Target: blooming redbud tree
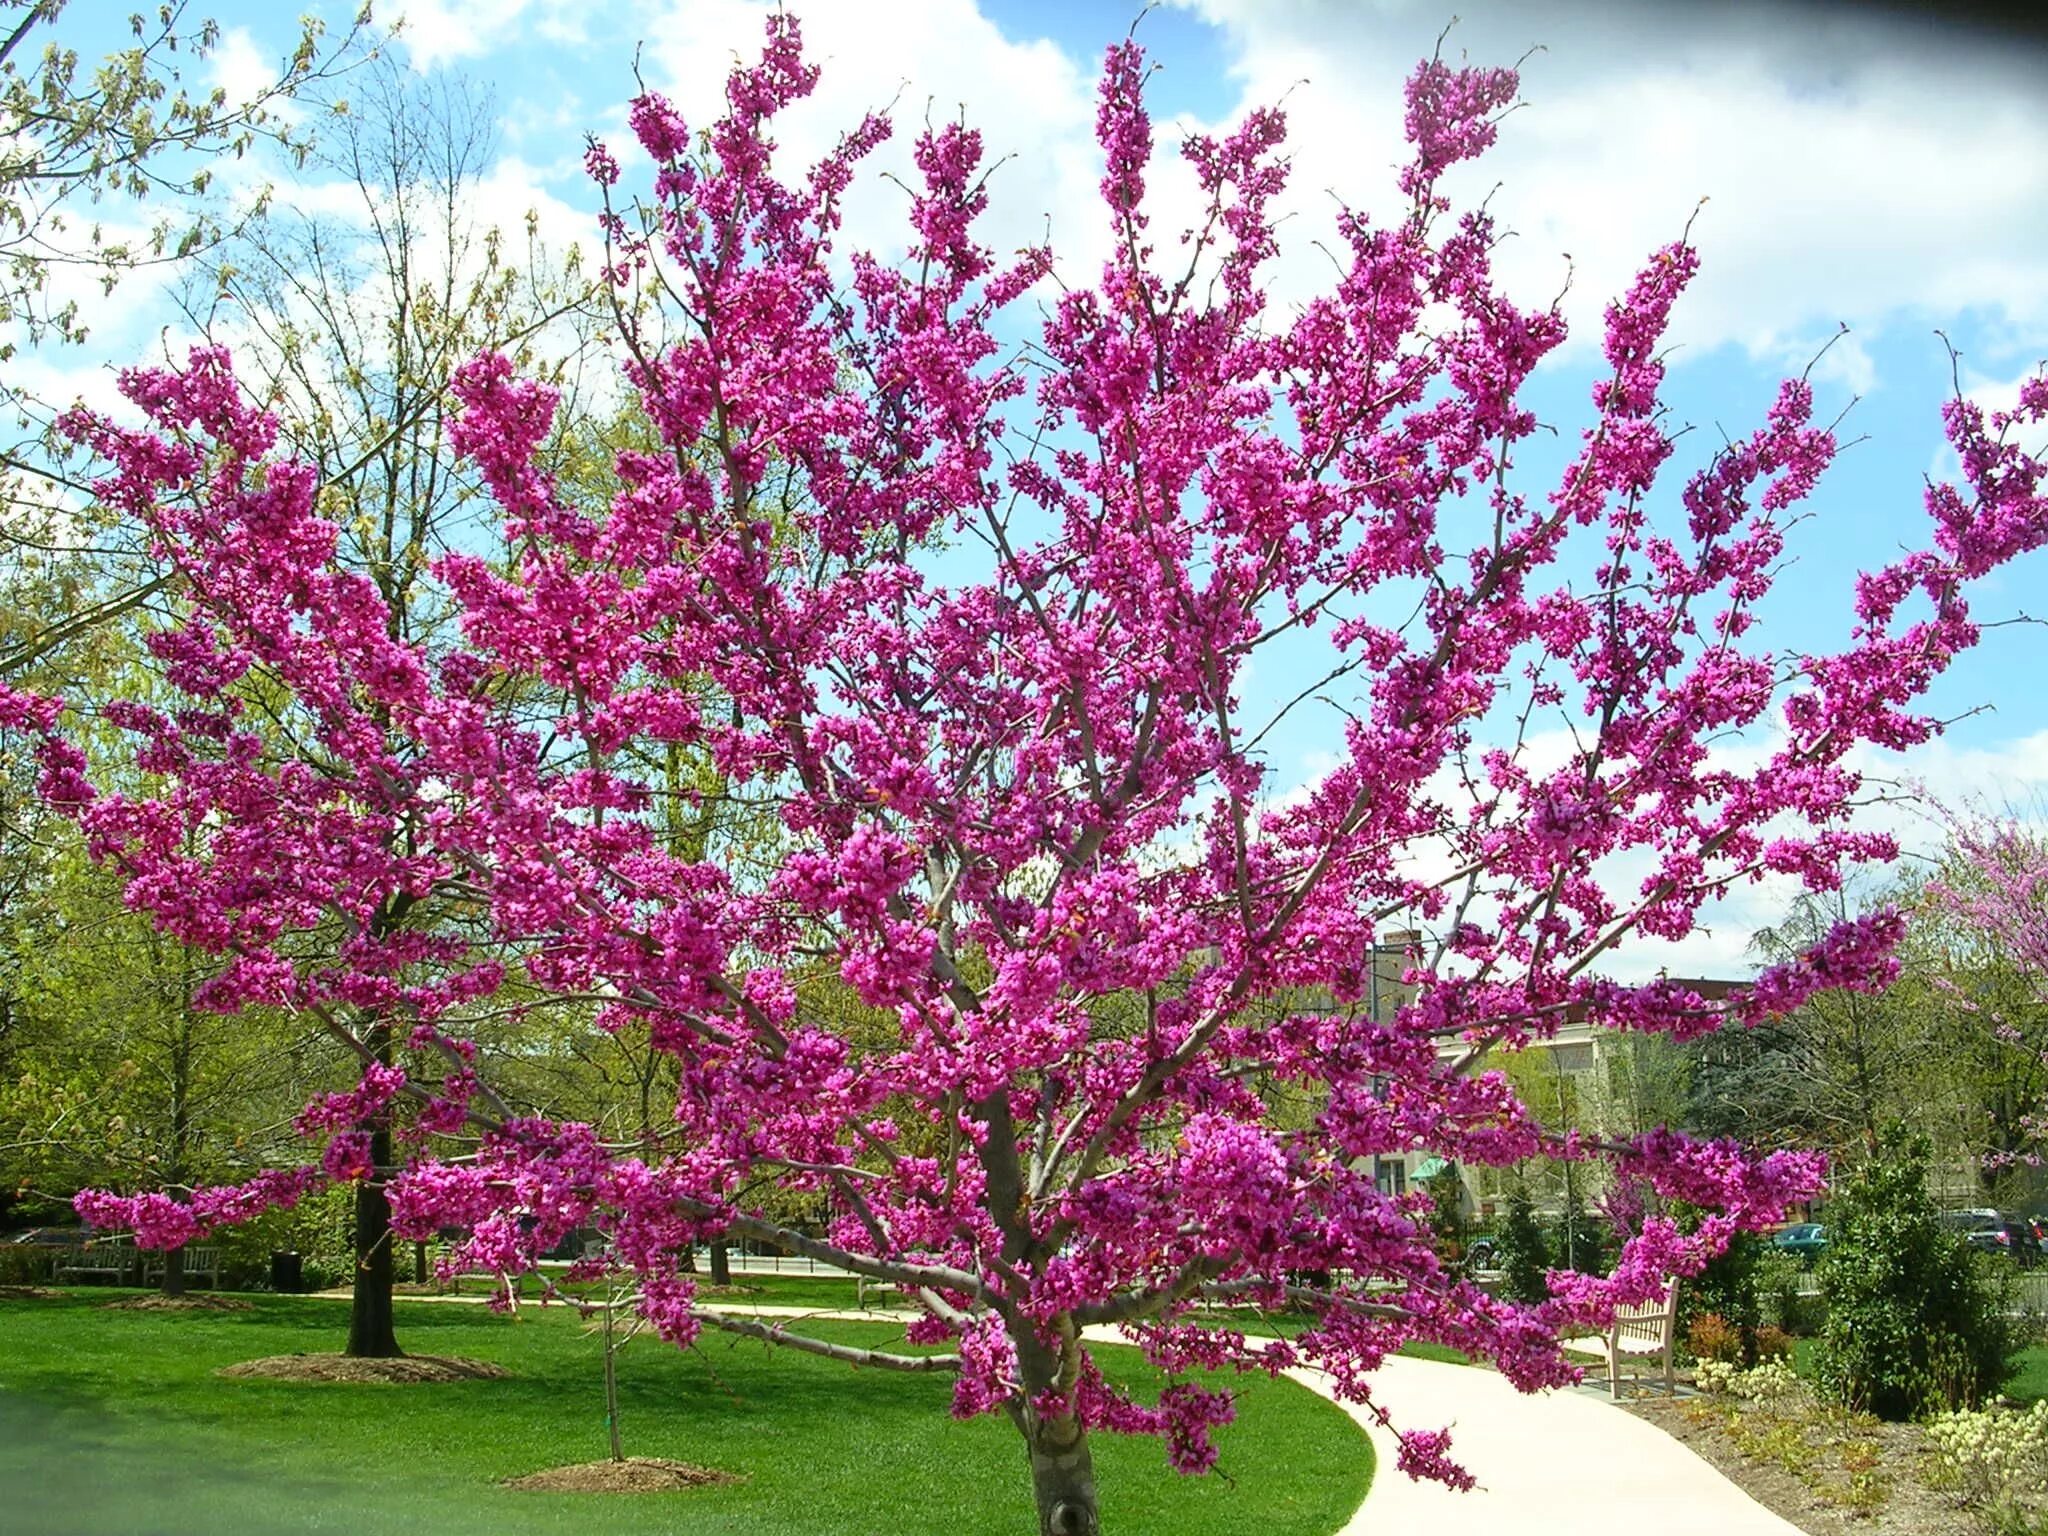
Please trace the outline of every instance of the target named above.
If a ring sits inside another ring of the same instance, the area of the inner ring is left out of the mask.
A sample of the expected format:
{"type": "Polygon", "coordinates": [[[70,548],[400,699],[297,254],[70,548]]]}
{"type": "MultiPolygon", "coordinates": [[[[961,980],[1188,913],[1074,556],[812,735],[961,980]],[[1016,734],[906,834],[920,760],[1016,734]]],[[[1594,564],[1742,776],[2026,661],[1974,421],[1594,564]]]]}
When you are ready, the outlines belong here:
{"type": "MultiPolygon", "coordinates": [[[[1025,1440],[1043,1533],[1099,1530],[1091,1432],[1155,1433],[1178,1468],[1203,1470],[1232,1402],[1192,1372],[1317,1366],[1399,1432],[1402,1470],[1465,1486],[1447,1435],[1374,1398],[1374,1369],[1404,1341],[1429,1338],[1492,1359],[1523,1390],[1570,1381],[1559,1330],[1601,1321],[1819,1188],[1819,1159],[1656,1133],[1613,1143],[1540,1125],[1492,1062],[1573,1018],[1680,1037],[1789,1010],[1820,988],[1883,984],[1899,920],[1866,916],[1723,998],[1602,977],[1632,942],[1683,938],[1729,885],[1776,872],[1822,890],[1892,845],[1847,823],[1858,745],[1911,746],[1935,730],[1913,703],[1975,634],[1966,585],[2048,536],[2039,465],[1964,406],[1947,417],[1964,482],[1929,493],[1929,544],[1861,580],[1844,650],[1787,657],[1753,633],[1794,513],[1836,448],[1800,379],[1653,511],[1673,443],[1660,421],[1660,338],[1697,262],[1686,242],[1656,252],[1605,318],[1605,369],[1575,458],[1548,493],[1524,494],[1513,460],[1539,425],[1517,394],[1566,328],[1500,291],[1486,212],[1453,213],[1439,176],[1490,145],[1516,75],[1428,61],[1411,76],[1399,215],[1337,217],[1338,275],[1294,314],[1263,304],[1285,166],[1277,111],[1183,148],[1205,203],[1188,243],[1159,249],[1145,209],[1153,142],[1135,45],[1108,52],[1097,113],[1111,254],[1092,286],[1057,286],[1044,249],[998,264],[974,236],[988,196],[972,129],[939,126],[918,139],[906,261],[835,249],[841,193],[890,125],[871,117],[800,181],[771,165],[772,120],[813,85],[794,22],[781,16],[704,136],[651,93],[631,113],[655,176],[648,201],[621,204],[617,161],[592,146],[627,367],[660,448],[621,454],[609,506],[576,506],[542,467],[554,400],[490,355],[459,371],[460,441],[503,512],[506,558],[450,552],[436,569],[460,616],[460,640],[397,642],[366,578],[342,569],[308,469],[283,460],[219,351],[124,381],[149,425],[71,424],[115,468],[100,488],[182,573],[189,611],[150,643],[188,708],[120,714],[164,792],[145,801],[96,791],[55,701],[2,695],[11,724],[43,733],[44,787],[167,930],[231,957],[210,1001],[296,1008],[358,1043],[372,1020],[408,1042],[305,1119],[326,1140],[317,1165],[171,1204],[86,1196],[96,1215],[172,1244],[323,1179],[382,1181],[402,1235],[463,1228],[463,1261],[517,1273],[573,1227],[598,1225],[642,1315],[677,1345],[718,1327],[866,1365],[951,1373],[956,1414],[1007,1413],[1025,1440]],[[1708,1212],[1691,1234],[1652,1216],[1606,1276],[1557,1275],[1539,1305],[1491,1298],[1440,1261],[1415,1204],[1374,1187],[1371,1158],[1421,1147],[1470,1165],[1585,1158],[1708,1212]],[[673,1134],[626,1147],[493,1101],[459,1022],[510,970],[613,1028],[646,1028],[679,1074],[673,1134]],[[708,1238],[761,1239],[903,1289],[923,1353],[860,1349],[726,1314],[697,1296],[679,1257],[708,1238]],[[1309,638],[1324,647],[1320,687],[1354,694],[1329,772],[1296,798],[1273,798],[1247,669],[1309,638]],[[679,744],[778,826],[768,867],[663,839],[640,764],[679,744]],[[1153,1402],[1112,1388],[1090,1354],[1105,1329],[1138,1345],[1172,1380],[1153,1402]],[[1369,1007],[1384,936],[1416,928],[1398,1007],[1369,1007]],[[824,973],[889,1022],[878,1032],[806,1003],[824,973]],[[762,1192],[799,1189],[830,1203],[823,1230],[780,1223],[762,1192]],[[260,731],[243,700],[256,675],[305,725],[260,731]],[[1565,719],[1575,746],[1561,763],[1526,749],[1529,723],[1565,719]],[[1250,1306],[1305,1311],[1293,1338],[1247,1337],[1250,1306]],[[1770,727],[1770,747],[1737,770],[1711,744],[1770,727]],[[427,927],[391,919],[426,901],[467,915],[427,927]]],[[[2035,383],[2018,414],[2048,418],[2048,382],[2035,383]]]]}
{"type": "Polygon", "coordinates": [[[2048,841],[2039,827],[2013,815],[1993,816],[1951,815],[1948,855],[1927,891],[1935,910],[1957,921],[1953,936],[1960,941],[1935,976],[1935,985],[1962,1017],[1982,1028],[1995,1056],[2012,1051],[2018,1092],[2003,1096],[1990,1121],[1992,1146],[1983,1160],[1986,1173],[2019,1164],[2040,1167],[2048,1139],[2048,1105],[2036,1101],[2030,1085],[2036,1065],[2048,1068],[2048,1049],[2039,1026],[2043,1004],[2048,1004],[2048,841]]]}

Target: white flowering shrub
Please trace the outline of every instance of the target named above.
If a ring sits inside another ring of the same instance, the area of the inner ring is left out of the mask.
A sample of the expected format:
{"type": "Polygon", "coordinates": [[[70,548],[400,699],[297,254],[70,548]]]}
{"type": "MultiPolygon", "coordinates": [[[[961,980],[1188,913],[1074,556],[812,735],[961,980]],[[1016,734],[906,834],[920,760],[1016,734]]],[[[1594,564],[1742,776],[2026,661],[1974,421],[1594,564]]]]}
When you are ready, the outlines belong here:
{"type": "Polygon", "coordinates": [[[1731,1389],[1736,1395],[1751,1401],[1766,1401],[1780,1399],[1792,1393],[1798,1386],[1796,1374],[1784,1359],[1773,1358],[1735,1376],[1731,1382],[1731,1389]]]}
{"type": "Polygon", "coordinates": [[[1745,1371],[1731,1361],[1700,1360],[1695,1369],[1695,1383],[1702,1393],[1717,1396],[1733,1396],[1754,1402],[1781,1399],[1796,1389],[1798,1381],[1788,1362],[1774,1357],[1745,1371]]]}
{"type": "Polygon", "coordinates": [[[1928,1438],[1935,1451],[1943,1479],[1966,1505],[1990,1508],[2009,1506],[2022,1496],[2048,1491],[2048,1400],[2021,1411],[1994,1408],[1981,1411],[1959,1411],[1939,1415],[1929,1422],[1928,1438]]]}
{"type": "Polygon", "coordinates": [[[1734,1361],[1700,1360],[1695,1369],[1695,1383],[1702,1393],[1718,1396],[1729,1395],[1733,1392],[1733,1383],[1742,1372],[1734,1361]]]}

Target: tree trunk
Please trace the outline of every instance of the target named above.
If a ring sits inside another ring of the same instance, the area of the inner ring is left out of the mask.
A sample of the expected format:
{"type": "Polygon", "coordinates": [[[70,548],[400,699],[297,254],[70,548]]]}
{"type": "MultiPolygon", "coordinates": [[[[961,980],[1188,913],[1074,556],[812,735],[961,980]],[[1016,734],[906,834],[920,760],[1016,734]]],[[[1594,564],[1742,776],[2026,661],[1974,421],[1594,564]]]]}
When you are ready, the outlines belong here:
{"type": "Polygon", "coordinates": [[[185,1250],[181,1247],[168,1249],[164,1254],[161,1292],[165,1297],[178,1298],[186,1294],[185,1271],[185,1250]]]}
{"type": "Polygon", "coordinates": [[[709,1250],[710,1278],[713,1286],[728,1287],[732,1286],[732,1279],[729,1258],[729,1245],[724,1242],[715,1241],[710,1244],[709,1250]]]}
{"type": "Polygon", "coordinates": [[[421,1286],[427,1285],[428,1277],[427,1244],[423,1241],[415,1241],[414,1246],[414,1283],[421,1286]]]}
{"type": "Polygon", "coordinates": [[[619,1414],[619,1404],[616,1365],[617,1346],[615,1342],[613,1313],[609,1305],[603,1313],[604,1341],[604,1388],[611,1460],[616,1464],[624,1460],[619,1414]]]}
{"type": "Polygon", "coordinates": [[[371,1156],[376,1172],[358,1184],[355,1203],[355,1267],[347,1356],[358,1358],[398,1358],[404,1355],[395,1338],[393,1319],[393,1238],[390,1227],[390,1210],[381,1175],[391,1162],[391,1139],[388,1129],[378,1128],[372,1132],[371,1156]]]}
{"type": "Polygon", "coordinates": [[[1027,1444],[1039,1524],[1039,1536],[1099,1536],[1100,1528],[1092,1460],[1084,1426],[1070,1417],[1040,1422],[1027,1444]]]}

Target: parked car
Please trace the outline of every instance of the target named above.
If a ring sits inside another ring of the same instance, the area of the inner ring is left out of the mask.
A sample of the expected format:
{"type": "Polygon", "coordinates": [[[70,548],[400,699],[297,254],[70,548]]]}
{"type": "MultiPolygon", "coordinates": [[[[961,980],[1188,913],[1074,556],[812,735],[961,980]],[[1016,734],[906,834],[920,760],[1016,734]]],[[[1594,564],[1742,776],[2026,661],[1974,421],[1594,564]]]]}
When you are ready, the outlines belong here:
{"type": "Polygon", "coordinates": [[[1805,1266],[1810,1267],[1827,1246],[1826,1228],[1820,1223],[1800,1223],[1785,1228],[1774,1234],[1771,1241],[1775,1250],[1797,1259],[1805,1266]]]}
{"type": "Polygon", "coordinates": [[[1971,1246],[1982,1251],[2012,1258],[2021,1267],[2032,1267],[2041,1257],[2040,1243],[2031,1225],[2019,1218],[1988,1208],[1973,1209],[1942,1213],[1940,1221],[1955,1231],[1971,1246]]]}
{"type": "Polygon", "coordinates": [[[2023,1218],[2033,1234],[2038,1249],[2048,1256],[2048,1215],[2034,1214],[2023,1218]]]}
{"type": "Polygon", "coordinates": [[[57,1246],[71,1246],[82,1242],[86,1234],[78,1227],[45,1227],[28,1229],[0,1235],[0,1243],[11,1245],[57,1246]]]}

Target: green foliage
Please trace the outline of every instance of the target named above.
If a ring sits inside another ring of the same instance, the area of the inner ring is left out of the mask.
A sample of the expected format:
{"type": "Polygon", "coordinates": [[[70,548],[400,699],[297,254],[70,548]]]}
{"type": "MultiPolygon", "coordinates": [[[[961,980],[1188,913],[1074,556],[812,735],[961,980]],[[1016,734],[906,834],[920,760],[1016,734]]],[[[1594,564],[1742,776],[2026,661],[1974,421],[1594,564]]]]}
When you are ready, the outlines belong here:
{"type": "Polygon", "coordinates": [[[1455,1164],[1447,1164],[1443,1170],[1421,1183],[1431,1203],[1427,1219],[1436,1235],[1440,1252],[1453,1261],[1462,1256],[1468,1233],[1464,1210],[1462,1175],[1455,1164]]]}
{"type": "Polygon", "coordinates": [[[1842,1405],[1901,1421],[1929,1411],[1975,1407],[1992,1395],[2012,1372],[2018,1340],[2005,1314],[2003,1289],[1961,1240],[1939,1224],[1924,1185],[1930,1150],[1925,1139],[1893,1132],[1884,1139],[1879,1152],[1838,1195],[1830,1210],[1830,1245],[1816,1265],[1830,1310],[1814,1356],[1819,1390],[1842,1405]]]}
{"type": "Polygon", "coordinates": [[[1572,1178],[1565,1186],[1562,1214],[1557,1226],[1554,1250],[1558,1257],[1558,1266],[1586,1274],[1602,1274],[1606,1266],[1606,1229],[1604,1221],[1588,1209],[1582,1197],[1579,1178],[1572,1178]]]}
{"type": "Polygon", "coordinates": [[[1758,1239],[1761,1252],[1754,1269],[1759,1325],[1779,1329],[1796,1338],[1816,1333],[1824,1321],[1825,1305],[1820,1295],[1803,1293],[1801,1287],[1804,1270],[1799,1260],[1758,1239]]]}
{"type": "Polygon", "coordinates": [[[1525,1186],[1518,1185],[1510,1192],[1499,1236],[1502,1269],[1505,1274],[1505,1292],[1510,1298],[1527,1303],[1539,1302],[1549,1296],[1545,1275],[1550,1263],[1549,1252],[1541,1229],[1535,1217],[1532,1197],[1525,1186]]]}
{"type": "Polygon", "coordinates": [[[67,341],[82,340],[87,330],[76,299],[60,303],[50,295],[50,278],[60,268],[84,269],[109,293],[124,273],[187,255],[219,238],[222,226],[205,199],[216,159],[240,160],[260,138],[273,142],[302,160],[307,142],[281,107],[303,86],[345,67],[340,60],[368,21],[365,9],[336,50],[322,57],[322,28],[305,20],[296,49],[283,70],[246,101],[233,101],[221,86],[199,94],[186,85],[186,71],[219,45],[220,27],[191,14],[185,0],[166,0],[153,18],[133,17],[133,45],[89,62],[63,35],[68,0],[15,1],[0,31],[0,108],[10,128],[7,150],[0,158],[0,319],[24,326],[32,343],[50,334],[67,341]],[[128,234],[92,206],[121,199],[155,204],[163,211],[149,228],[128,234]]]}
{"type": "Polygon", "coordinates": [[[209,1240],[221,1249],[223,1288],[240,1289],[259,1282],[268,1284],[271,1253],[278,1251],[298,1252],[303,1258],[308,1287],[313,1289],[313,1273],[346,1275],[351,1263],[354,1187],[342,1185],[302,1199],[291,1211],[271,1210],[246,1223],[223,1229],[209,1240]]]}
{"type": "MultiPolygon", "coordinates": [[[[1733,1355],[1711,1357],[1733,1359],[1746,1366],[1756,1363],[1755,1332],[1765,1320],[1763,1300],[1763,1266],[1769,1254],[1768,1242],[1754,1234],[1738,1233],[1725,1250],[1679,1287],[1679,1328],[1687,1337],[1696,1320],[1711,1314],[1731,1330],[1739,1345],[1733,1355]]],[[[1701,1212],[1680,1204],[1673,1213],[1683,1230],[1690,1231],[1697,1225],[1701,1212]]]]}
{"type": "Polygon", "coordinates": [[[1791,1335],[1780,1328],[1768,1325],[1757,1329],[1754,1339],[1755,1354],[1759,1362],[1782,1361],[1789,1366],[1794,1353],[1794,1341],[1791,1335]]]}

